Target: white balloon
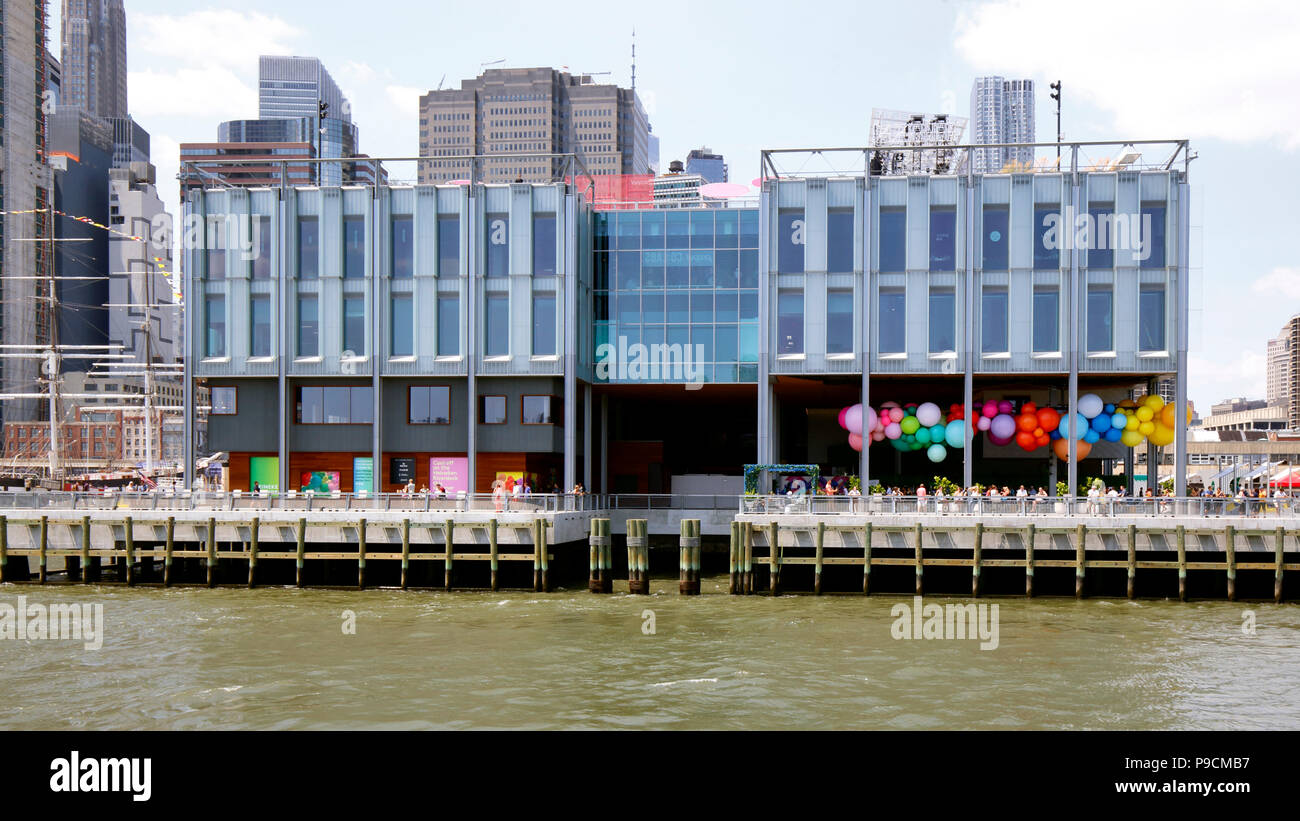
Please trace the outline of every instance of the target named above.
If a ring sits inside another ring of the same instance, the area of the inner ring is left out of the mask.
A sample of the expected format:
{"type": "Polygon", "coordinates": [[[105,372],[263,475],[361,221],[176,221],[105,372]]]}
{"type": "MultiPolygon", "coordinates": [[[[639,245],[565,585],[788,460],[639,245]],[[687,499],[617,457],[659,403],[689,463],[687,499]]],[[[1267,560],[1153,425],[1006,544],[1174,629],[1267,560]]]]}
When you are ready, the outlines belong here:
{"type": "Polygon", "coordinates": [[[1091,419],[1099,415],[1104,410],[1104,403],[1100,397],[1095,394],[1090,393],[1079,397],[1077,404],[1077,409],[1080,414],[1086,418],[1091,419]]]}
{"type": "Polygon", "coordinates": [[[927,402],[920,405],[916,410],[916,417],[923,427],[931,427],[938,424],[942,417],[941,411],[937,405],[931,402],[927,402]]]}

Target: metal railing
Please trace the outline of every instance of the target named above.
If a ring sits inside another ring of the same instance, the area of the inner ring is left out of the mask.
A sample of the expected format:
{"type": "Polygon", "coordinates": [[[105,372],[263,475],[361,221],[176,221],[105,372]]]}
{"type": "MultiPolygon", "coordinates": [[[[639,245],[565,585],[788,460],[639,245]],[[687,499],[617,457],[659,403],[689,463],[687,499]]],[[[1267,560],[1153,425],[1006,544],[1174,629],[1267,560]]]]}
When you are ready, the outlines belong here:
{"type": "Polygon", "coordinates": [[[745,514],[844,514],[988,516],[1004,515],[1017,516],[1054,515],[1101,517],[1143,516],[1153,517],[1166,516],[1237,517],[1244,518],[1300,516],[1300,498],[1150,497],[1100,497],[932,496],[925,497],[873,494],[865,496],[827,495],[779,496],[741,496],[739,512],[745,514]]]}
{"type": "Polygon", "coordinates": [[[496,496],[490,493],[440,495],[433,493],[305,493],[172,491],[162,490],[141,492],[108,490],[97,492],[37,491],[0,491],[0,509],[77,510],[268,511],[377,511],[549,513],[603,509],[603,500],[600,496],[570,494],[526,494],[518,496],[496,496]]]}

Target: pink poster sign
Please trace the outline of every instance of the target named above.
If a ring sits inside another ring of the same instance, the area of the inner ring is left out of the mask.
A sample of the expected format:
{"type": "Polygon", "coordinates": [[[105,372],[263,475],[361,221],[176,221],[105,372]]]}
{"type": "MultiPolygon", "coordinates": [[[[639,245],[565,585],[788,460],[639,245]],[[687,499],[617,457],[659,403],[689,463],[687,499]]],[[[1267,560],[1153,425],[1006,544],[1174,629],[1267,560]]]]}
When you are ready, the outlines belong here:
{"type": "Polygon", "coordinates": [[[436,484],[441,484],[448,493],[453,493],[470,490],[468,472],[468,459],[464,457],[431,457],[429,465],[429,487],[431,491],[436,489],[436,484]]]}

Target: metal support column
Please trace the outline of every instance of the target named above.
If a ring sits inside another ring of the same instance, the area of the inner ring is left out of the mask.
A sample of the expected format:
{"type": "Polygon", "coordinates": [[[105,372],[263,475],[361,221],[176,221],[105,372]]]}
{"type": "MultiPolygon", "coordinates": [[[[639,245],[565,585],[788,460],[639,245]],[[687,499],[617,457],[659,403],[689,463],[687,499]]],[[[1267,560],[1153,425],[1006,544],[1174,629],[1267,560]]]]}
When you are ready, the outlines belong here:
{"type": "MultiPolygon", "coordinates": [[[[975,239],[976,234],[974,177],[972,163],[967,169],[964,225],[965,241],[963,312],[963,340],[962,344],[964,425],[969,433],[974,418],[973,407],[974,332],[975,280],[975,239]]],[[[973,436],[963,444],[963,488],[969,488],[973,483],[973,436]]]]}
{"type": "MultiPolygon", "coordinates": [[[[770,251],[772,240],[772,225],[771,210],[774,186],[764,182],[760,197],[759,222],[758,277],[759,281],[758,298],[759,331],[758,335],[757,434],[757,464],[771,464],[774,456],[772,419],[773,415],[773,396],[770,375],[771,298],[770,251]]],[[[760,476],[760,487],[766,487],[766,476],[760,476]]]]}
{"type": "MultiPolygon", "coordinates": [[[[1183,181],[1178,186],[1178,227],[1177,231],[1178,261],[1176,288],[1177,311],[1175,320],[1176,336],[1175,420],[1174,495],[1181,498],[1187,495],[1187,364],[1188,341],[1190,244],[1190,187],[1185,173],[1183,181]]],[[[1190,149],[1184,145],[1185,156],[1190,149]]],[[[1267,487],[1267,475],[1264,480],[1267,487]]]]}
{"type": "MultiPolygon", "coordinates": [[[[871,335],[873,326],[871,319],[873,301],[871,270],[872,223],[873,219],[871,178],[869,172],[869,153],[864,153],[864,188],[862,200],[862,215],[858,221],[861,228],[862,241],[857,258],[861,272],[860,327],[861,385],[861,402],[865,410],[871,405],[870,380],[872,353],[871,335]]],[[[868,493],[871,437],[869,431],[864,430],[860,459],[860,493],[868,493]]]]}
{"type": "MultiPolygon", "coordinates": [[[[1073,512],[1073,500],[1078,491],[1078,467],[1077,460],[1078,450],[1077,425],[1078,379],[1080,363],[1080,314],[1081,310],[1079,256],[1075,243],[1070,242],[1070,251],[1069,345],[1067,357],[1069,365],[1067,414],[1068,420],[1067,432],[1068,438],[1067,483],[1068,512],[1073,512]]],[[[1072,214],[1078,214],[1080,198],[1080,182],[1078,172],[1078,145],[1071,146],[1071,161],[1070,182],[1072,214]]],[[[1070,224],[1062,219],[1062,224],[1070,224]]]]}
{"type": "Polygon", "coordinates": [[[467,445],[466,449],[468,482],[467,493],[477,492],[477,448],[478,402],[476,371],[478,350],[477,339],[477,307],[480,303],[475,266],[470,263],[475,257],[475,248],[470,239],[477,234],[469,229],[476,218],[474,194],[477,182],[474,170],[475,163],[471,162],[471,184],[466,187],[468,194],[466,207],[461,211],[464,215],[460,221],[460,236],[463,248],[461,270],[465,306],[460,313],[465,319],[464,347],[467,381],[467,445]]]}
{"type": "Polygon", "coordinates": [[[564,350],[562,359],[564,370],[564,458],[563,466],[564,476],[562,491],[569,492],[577,482],[577,425],[578,419],[577,396],[578,391],[577,376],[578,359],[577,312],[578,273],[576,239],[576,196],[570,191],[565,195],[563,228],[565,236],[563,244],[564,254],[562,279],[564,291],[564,350]]]}

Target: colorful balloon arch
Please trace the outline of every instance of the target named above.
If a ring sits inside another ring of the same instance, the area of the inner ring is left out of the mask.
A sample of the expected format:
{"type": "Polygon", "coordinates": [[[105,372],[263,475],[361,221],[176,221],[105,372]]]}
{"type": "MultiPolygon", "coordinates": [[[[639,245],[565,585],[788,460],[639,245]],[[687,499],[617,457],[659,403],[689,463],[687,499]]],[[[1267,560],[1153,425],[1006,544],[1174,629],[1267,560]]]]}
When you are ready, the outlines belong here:
{"type": "MultiPolygon", "coordinates": [[[[979,431],[986,434],[990,443],[1001,447],[1013,443],[1028,453],[1048,445],[1061,460],[1069,459],[1068,418],[1065,411],[1025,401],[1017,410],[1012,400],[987,400],[974,402],[971,423],[966,420],[962,404],[949,404],[946,414],[936,403],[883,403],[878,410],[858,404],[841,409],[838,424],[848,432],[849,445],[859,452],[865,444],[886,441],[902,452],[924,450],[931,462],[943,462],[950,450],[963,448],[979,431]]],[[[1160,447],[1173,443],[1175,434],[1175,406],[1155,394],[1108,404],[1094,393],[1079,396],[1075,427],[1077,460],[1088,457],[1092,445],[1100,441],[1117,442],[1133,449],[1146,440],[1160,447]]],[[[1192,419],[1192,405],[1188,403],[1186,423],[1192,419]]]]}

